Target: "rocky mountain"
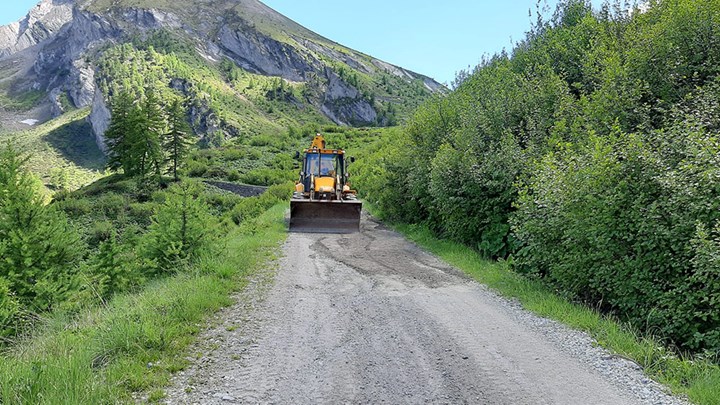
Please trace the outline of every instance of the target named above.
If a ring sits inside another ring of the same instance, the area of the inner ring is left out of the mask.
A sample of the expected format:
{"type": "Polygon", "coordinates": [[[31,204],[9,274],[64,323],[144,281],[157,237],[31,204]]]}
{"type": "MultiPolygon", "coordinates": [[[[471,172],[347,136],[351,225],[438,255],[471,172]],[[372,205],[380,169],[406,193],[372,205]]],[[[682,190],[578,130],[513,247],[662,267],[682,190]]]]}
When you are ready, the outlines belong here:
{"type": "Polygon", "coordinates": [[[108,103],[117,91],[134,86],[141,94],[144,88],[153,87],[183,97],[187,102],[193,127],[202,136],[239,136],[266,133],[309,122],[332,123],[343,125],[387,125],[395,122],[432,94],[446,91],[443,86],[430,78],[387,63],[317,35],[255,0],[42,0],[23,20],[0,28],[0,133],[25,129],[28,122],[43,122],[80,108],[88,108],[88,119],[101,147],[110,116],[108,103]]]}

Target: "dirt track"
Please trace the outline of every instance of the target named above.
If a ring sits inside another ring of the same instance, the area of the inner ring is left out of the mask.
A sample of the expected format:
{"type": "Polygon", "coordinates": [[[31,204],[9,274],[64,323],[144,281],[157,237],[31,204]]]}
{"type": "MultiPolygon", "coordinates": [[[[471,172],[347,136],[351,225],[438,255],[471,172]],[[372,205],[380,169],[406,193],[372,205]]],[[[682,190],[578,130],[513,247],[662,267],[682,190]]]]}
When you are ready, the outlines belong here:
{"type": "Polygon", "coordinates": [[[529,314],[472,281],[376,222],[364,218],[362,233],[349,235],[289,234],[279,268],[261,275],[240,298],[240,303],[219,315],[219,325],[206,333],[203,354],[193,367],[179,375],[169,393],[168,403],[270,403],[293,404],[342,403],[392,403],[591,404],[674,403],[678,400],[661,393],[657,385],[644,377],[632,364],[593,347],[589,337],[529,314]]]}

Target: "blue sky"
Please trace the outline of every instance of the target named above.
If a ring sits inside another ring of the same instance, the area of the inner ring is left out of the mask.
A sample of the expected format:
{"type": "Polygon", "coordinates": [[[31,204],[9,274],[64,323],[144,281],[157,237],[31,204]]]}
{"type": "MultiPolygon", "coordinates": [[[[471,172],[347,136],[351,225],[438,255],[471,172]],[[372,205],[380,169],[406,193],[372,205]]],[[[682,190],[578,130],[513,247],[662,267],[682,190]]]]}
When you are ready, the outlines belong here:
{"type": "MultiPolygon", "coordinates": [[[[309,29],[344,45],[386,61],[432,77],[441,82],[450,83],[458,70],[477,65],[484,54],[495,54],[504,48],[511,49],[513,42],[521,41],[531,24],[530,10],[535,11],[537,0],[445,0],[367,0],[350,2],[333,0],[266,0],[266,4],[309,29]]],[[[554,5],[556,0],[548,1],[554,5]]]]}
{"type": "MultiPolygon", "coordinates": [[[[320,0],[264,0],[267,5],[308,28],[326,37],[351,48],[403,67],[432,77],[441,82],[451,83],[457,71],[477,64],[484,54],[492,54],[500,51],[504,48],[511,49],[513,43],[522,39],[534,18],[537,0],[366,0],[356,1],[320,0]],[[528,16],[529,10],[533,10],[533,17],[528,16]]],[[[36,4],[38,0],[0,0],[0,25],[20,19],[36,4]]],[[[540,0],[548,3],[553,9],[558,0],[540,0]]]]}

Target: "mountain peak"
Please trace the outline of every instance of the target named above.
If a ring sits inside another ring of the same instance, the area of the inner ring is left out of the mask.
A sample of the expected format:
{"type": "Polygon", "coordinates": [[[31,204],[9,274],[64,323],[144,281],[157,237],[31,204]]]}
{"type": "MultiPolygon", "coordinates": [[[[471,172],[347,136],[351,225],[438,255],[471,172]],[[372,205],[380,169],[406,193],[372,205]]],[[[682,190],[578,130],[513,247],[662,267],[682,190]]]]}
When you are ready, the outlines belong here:
{"type": "Polygon", "coordinates": [[[50,37],[56,33],[72,19],[73,0],[42,0],[30,10],[24,18],[18,21],[5,26],[0,26],[0,56],[6,56],[12,53],[24,50],[50,37]]]}

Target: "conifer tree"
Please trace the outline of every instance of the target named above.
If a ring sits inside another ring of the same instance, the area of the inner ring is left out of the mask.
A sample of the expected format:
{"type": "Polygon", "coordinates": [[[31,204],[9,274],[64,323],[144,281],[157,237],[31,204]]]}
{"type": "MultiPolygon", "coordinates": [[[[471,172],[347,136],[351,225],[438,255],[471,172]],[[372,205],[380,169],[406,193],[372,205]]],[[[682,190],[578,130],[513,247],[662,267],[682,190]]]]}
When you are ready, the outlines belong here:
{"type": "Polygon", "coordinates": [[[118,95],[113,102],[111,123],[105,135],[109,153],[108,168],[117,171],[122,169],[127,176],[145,175],[154,170],[159,175],[162,163],[162,151],[160,139],[165,129],[165,119],[158,99],[152,90],[147,90],[144,102],[139,105],[134,102],[133,97],[129,92],[123,92],[118,95]]]}
{"type": "Polygon", "coordinates": [[[113,293],[125,291],[133,285],[138,284],[143,281],[142,277],[131,264],[121,244],[117,239],[117,235],[114,230],[109,239],[100,244],[98,253],[94,260],[92,268],[94,273],[98,276],[100,294],[107,296],[113,293]]]}
{"type": "Polygon", "coordinates": [[[209,210],[207,203],[201,197],[201,188],[198,184],[190,182],[179,182],[170,186],[167,192],[169,196],[163,204],[159,206],[153,218],[144,244],[141,249],[144,257],[151,259],[156,267],[154,271],[158,273],[172,272],[177,265],[193,258],[204,249],[208,249],[216,234],[215,221],[209,210]]]}
{"type": "Polygon", "coordinates": [[[163,158],[161,140],[165,132],[166,123],[165,116],[155,91],[147,88],[145,100],[143,104],[142,113],[144,120],[141,133],[140,142],[141,169],[140,174],[144,175],[153,171],[158,175],[160,174],[163,158]]]}
{"type": "Polygon", "coordinates": [[[165,133],[163,146],[167,154],[166,162],[168,165],[168,173],[171,173],[176,181],[178,180],[177,170],[181,162],[185,156],[189,147],[192,143],[192,131],[186,119],[186,112],[179,100],[175,100],[171,105],[168,112],[168,131],[165,133]]]}
{"type": "Polygon", "coordinates": [[[124,149],[120,150],[123,155],[121,157],[123,169],[126,175],[131,176],[143,175],[146,174],[145,162],[146,146],[145,142],[147,123],[146,117],[141,107],[133,104],[127,114],[125,133],[124,149]]]}
{"type": "Polygon", "coordinates": [[[76,265],[81,253],[80,239],[78,235],[69,225],[65,216],[52,205],[46,206],[41,195],[37,191],[36,180],[23,167],[27,159],[9,145],[0,151],[0,258],[0,279],[4,289],[10,290],[24,308],[36,311],[48,309],[56,302],[62,300],[66,292],[72,288],[76,265]]]}
{"type": "MultiPolygon", "coordinates": [[[[2,277],[0,277],[0,338],[6,337],[12,334],[14,329],[12,325],[13,325],[17,315],[20,310],[20,305],[14,295],[13,291],[11,291],[9,282],[2,277]]],[[[0,254],[3,252],[0,249],[0,254]]]]}
{"type": "Polygon", "coordinates": [[[104,135],[106,145],[108,149],[108,168],[116,172],[123,168],[127,174],[129,165],[128,156],[132,138],[131,129],[134,125],[132,123],[133,97],[129,92],[123,91],[116,96],[113,101],[111,107],[111,121],[109,126],[104,135]]]}

